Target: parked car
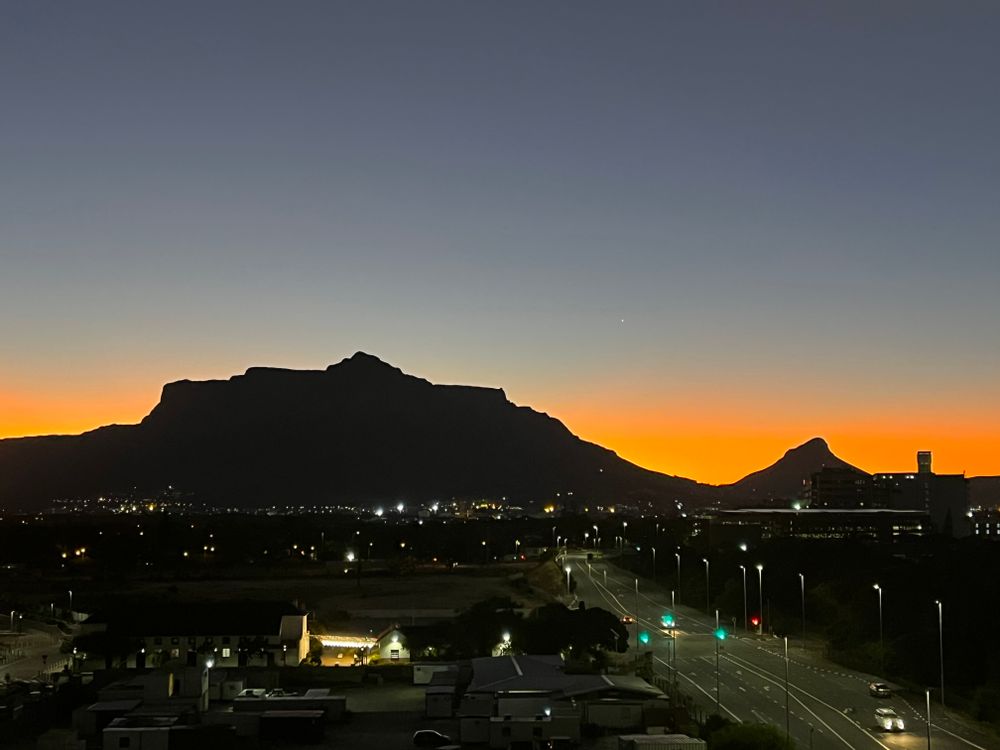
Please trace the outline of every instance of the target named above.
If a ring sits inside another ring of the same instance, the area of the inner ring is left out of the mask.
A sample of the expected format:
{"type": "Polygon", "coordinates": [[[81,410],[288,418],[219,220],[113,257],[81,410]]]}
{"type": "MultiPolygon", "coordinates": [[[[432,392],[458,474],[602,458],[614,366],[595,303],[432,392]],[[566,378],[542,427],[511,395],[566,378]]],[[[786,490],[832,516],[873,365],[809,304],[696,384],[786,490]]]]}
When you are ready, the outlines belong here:
{"type": "Polygon", "coordinates": [[[887,684],[879,682],[871,682],[868,686],[869,694],[874,697],[883,697],[887,698],[892,696],[892,690],[887,684]]]}
{"type": "Polygon", "coordinates": [[[239,692],[237,696],[239,698],[262,698],[266,697],[267,691],[262,688],[248,688],[239,692]]]}
{"type": "Polygon", "coordinates": [[[453,744],[450,737],[434,730],[417,730],[413,736],[413,746],[420,748],[440,748],[453,744]]]}
{"type": "Polygon", "coordinates": [[[294,697],[298,693],[286,691],[280,688],[276,688],[271,690],[267,694],[267,698],[286,697],[294,697]]]}
{"type": "Polygon", "coordinates": [[[883,730],[892,732],[904,730],[904,720],[891,708],[880,708],[875,710],[875,717],[878,727],[883,730]]]}

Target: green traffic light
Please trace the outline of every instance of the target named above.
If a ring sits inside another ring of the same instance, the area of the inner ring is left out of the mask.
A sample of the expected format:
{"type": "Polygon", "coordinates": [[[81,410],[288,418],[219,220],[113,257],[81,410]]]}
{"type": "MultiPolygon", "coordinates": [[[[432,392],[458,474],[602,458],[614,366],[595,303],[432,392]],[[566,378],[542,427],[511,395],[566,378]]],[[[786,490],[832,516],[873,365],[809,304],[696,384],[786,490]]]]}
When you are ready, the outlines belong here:
{"type": "Polygon", "coordinates": [[[639,639],[643,645],[648,644],[650,640],[650,634],[646,631],[642,631],[639,635],[639,639]]]}
{"type": "Polygon", "coordinates": [[[673,615],[666,614],[661,617],[662,624],[668,628],[674,627],[674,619],[673,615]]]}
{"type": "Polygon", "coordinates": [[[724,640],[727,636],[725,629],[719,628],[714,633],[716,638],[720,640],[724,640]]]}

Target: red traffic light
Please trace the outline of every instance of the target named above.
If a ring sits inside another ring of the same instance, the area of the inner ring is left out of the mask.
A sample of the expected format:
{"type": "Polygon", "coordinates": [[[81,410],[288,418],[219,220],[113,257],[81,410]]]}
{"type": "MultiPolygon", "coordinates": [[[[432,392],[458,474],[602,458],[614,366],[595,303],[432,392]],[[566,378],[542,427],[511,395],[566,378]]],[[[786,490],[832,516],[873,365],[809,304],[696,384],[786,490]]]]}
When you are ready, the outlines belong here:
{"type": "Polygon", "coordinates": [[[756,616],[755,616],[751,618],[751,623],[754,627],[760,624],[760,619],[756,616]]]}

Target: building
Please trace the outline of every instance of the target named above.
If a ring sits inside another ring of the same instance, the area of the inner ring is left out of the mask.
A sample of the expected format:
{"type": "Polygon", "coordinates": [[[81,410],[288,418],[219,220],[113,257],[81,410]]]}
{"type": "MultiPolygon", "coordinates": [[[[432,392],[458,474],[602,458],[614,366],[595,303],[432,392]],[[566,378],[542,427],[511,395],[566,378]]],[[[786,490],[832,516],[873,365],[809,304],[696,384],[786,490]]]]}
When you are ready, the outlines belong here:
{"type": "Polygon", "coordinates": [[[309,641],[307,614],[293,604],[281,602],[142,602],[124,603],[114,610],[91,615],[81,626],[81,635],[76,642],[84,666],[94,668],[99,666],[133,668],[154,667],[176,662],[192,666],[208,665],[218,667],[265,666],[296,666],[308,655],[309,641]]]}
{"type": "Polygon", "coordinates": [[[829,508],[838,509],[860,509],[872,507],[872,481],[870,476],[850,468],[834,467],[826,467],[812,474],[806,492],[806,505],[812,509],[829,508]]]}
{"type": "Polygon", "coordinates": [[[969,511],[968,516],[973,536],[993,541],[1000,541],[1000,508],[995,507],[983,507],[975,508],[969,511]]]}
{"type": "Polygon", "coordinates": [[[869,539],[882,542],[892,542],[904,538],[926,534],[930,531],[930,519],[927,513],[917,510],[861,509],[824,509],[751,508],[709,511],[698,515],[694,520],[698,533],[707,535],[711,547],[753,543],[781,537],[815,539],[869,539]]]}
{"type": "Polygon", "coordinates": [[[936,532],[958,537],[969,536],[970,530],[968,519],[969,503],[969,487],[967,477],[959,474],[950,475],[936,474],[932,471],[932,457],[930,451],[919,451],[917,455],[917,471],[875,473],[872,479],[873,506],[895,510],[916,510],[928,513],[933,528],[936,532]]]}
{"type": "Polygon", "coordinates": [[[649,717],[666,707],[666,699],[662,692],[639,677],[566,673],[562,657],[518,655],[476,658],[471,661],[472,677],[462,696],[459,708],[461,742],[466,743],[488,743],[491,748],[506,748],[513,741],[545,741],[559,738],[574,742],[579,741],[581,726],[585,723],[613,729],[644,727],[649,717]]]}

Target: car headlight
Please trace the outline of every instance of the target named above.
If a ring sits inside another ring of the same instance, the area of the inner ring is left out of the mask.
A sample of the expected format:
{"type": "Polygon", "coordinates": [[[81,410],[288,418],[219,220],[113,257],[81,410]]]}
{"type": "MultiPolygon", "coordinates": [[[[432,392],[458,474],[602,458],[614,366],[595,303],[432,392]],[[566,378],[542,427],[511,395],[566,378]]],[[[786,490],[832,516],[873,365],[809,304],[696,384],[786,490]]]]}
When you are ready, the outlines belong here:
{"type": "Polygon", "coordinates": [[[898,719],[900,720],[897,720],[896,725],[898,729],[903,730],[904,728],[904,723],[902,719],[898,719]]]}

